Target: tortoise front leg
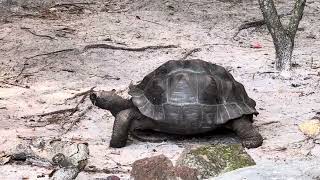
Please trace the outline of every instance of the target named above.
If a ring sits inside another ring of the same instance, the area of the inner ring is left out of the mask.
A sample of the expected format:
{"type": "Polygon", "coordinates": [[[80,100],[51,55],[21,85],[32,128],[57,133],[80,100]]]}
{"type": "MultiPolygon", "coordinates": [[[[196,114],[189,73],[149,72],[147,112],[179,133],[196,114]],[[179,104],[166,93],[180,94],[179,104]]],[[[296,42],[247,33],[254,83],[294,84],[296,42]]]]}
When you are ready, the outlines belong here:
{"type": "Polygon", "coordinates": [[[128,138],[128,134],[131,127],[133,121],[138,119],[140,118],[140,114],[136,109],[132,108],[128,109],[126,109],[121,111],[116,115],[113,127],[113,130],[110,143],[110,147],[116,148],[120,148],[125,146],[128,138]]]}
{"type": "Polygon", "coordinates": [[[241,139],[243,146],[245,146],[247,148],[255,148],[261,146],[263,142],[263,138],[256,128],[253,127],[252,122],[252,115],[245,115],[241,117],[241,118],[233,120],[231,123],[231,127],[235,132],[241,139]]]}

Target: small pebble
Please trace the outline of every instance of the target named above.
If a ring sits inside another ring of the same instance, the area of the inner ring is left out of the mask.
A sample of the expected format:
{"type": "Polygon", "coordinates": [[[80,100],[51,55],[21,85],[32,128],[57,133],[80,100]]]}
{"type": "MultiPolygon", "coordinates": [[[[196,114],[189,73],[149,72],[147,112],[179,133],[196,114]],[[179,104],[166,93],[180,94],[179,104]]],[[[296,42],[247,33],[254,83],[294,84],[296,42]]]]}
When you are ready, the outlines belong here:
{"type": "Polygon", "coordinates": [[[107,180],[119,180],[121,179],[117,176],[113,175],[109,176],[108,175],[107,180]]]}

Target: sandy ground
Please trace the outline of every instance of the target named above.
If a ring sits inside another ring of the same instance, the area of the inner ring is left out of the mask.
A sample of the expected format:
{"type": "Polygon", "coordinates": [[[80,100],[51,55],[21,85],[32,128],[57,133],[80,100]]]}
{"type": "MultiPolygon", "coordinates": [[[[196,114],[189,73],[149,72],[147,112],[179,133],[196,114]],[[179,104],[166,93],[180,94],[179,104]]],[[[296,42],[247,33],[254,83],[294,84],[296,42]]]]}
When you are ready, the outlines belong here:
{"type": "MultiPolygon", "coordinates": [[[[1,9],[0,36],[0,108],[0,152],[9,153],[14,151],[17,145],[28,139],[59,138],[68,141],[83,141],[89,143],[90,157],[86,172],[81,172],[76,179],[91,179],[108,177],[106,172],[116,173],[124,179],[128,178],[131,163],[138,159],[159,154],[164,154],[174,161],[186,147],[217,142],[237,141],[234,137],[212,137],[208,139],[196,139],[158,143],[151,143],[132,141],[125,148],[113,149],[108,147],[114,118],[106,111],[93,107],[65,134],[65,130],[78,115],[91,105],[89,99],[79,105],[80,111],[71,116],[65,114],[58,117],[47,116],[40,118],[35,116],[24,117],[57,110],[75,107],[81,98],[66,101],[67,98],[96,86],[96,90],[125,90],[131,81],[136,82],[140,80],[147,74],[166,61],[183,57],[185,53],[194,48],[201,48],[201,51],[192,54],[188,59],[197,58],[227,67],[238,81],[244,84],[250,97],[256,100],[259,113],[254,122],[266,140],[260,148],[246,150],[258,164],[268,161],[278,162],[294,158],[310,158],[320,155],[320,139],[308,140],[299,130],[297,125],[313,117],[320,109],[320,100],[319,69],[315,68],[320,66],[320,19],[319,15],[320,3],[315,1],[308,3],[296,39],[296,46],[293,59],[295,63],[292,79],[282,80],[274,69],[274,51],[271,37],[264,26],[241,31],[235,39],[232,38],[241,24],[247,21],[262,19],[257,1],[244,0],[240,1],[202,1],[192,0],[179,2],[174,0],[160,1],[153,0],[133,1],[110,1],[106,2],[96,1],[96,4],[82,5],[73,8],[57,6],[40,10],[32,3],[25,1],[26,7],[22,8],[18,4],[11,6],[11,16],[5,7],[1,9]],[[82,51],[85,45],[103,43],[124,47],[142,47],[152,45],[177,45],[179,48],[162,49],[133,52],[117,50],[97,49],[82,51]],[[263,47],[259,49],[250,48],[250,44],[259,42],[263,47]],[[100,172],[87,172],[95,166],[100,172]],[[11,86],[2,82],[4,81],[16,84],[11,86]],[[50,52],[56,53],[45,55],[50,52]]],[[[23,165],[5,165],[0,167],[0,179],[19,179],[23,177],[31,179],[49,174],[49,169],[23,165]]],[[[286,1],[278,2],[279,12],[285,13],[290,10],[286,1]]],[[[121,95],[128,96],[125,91],[121,95]]]]}

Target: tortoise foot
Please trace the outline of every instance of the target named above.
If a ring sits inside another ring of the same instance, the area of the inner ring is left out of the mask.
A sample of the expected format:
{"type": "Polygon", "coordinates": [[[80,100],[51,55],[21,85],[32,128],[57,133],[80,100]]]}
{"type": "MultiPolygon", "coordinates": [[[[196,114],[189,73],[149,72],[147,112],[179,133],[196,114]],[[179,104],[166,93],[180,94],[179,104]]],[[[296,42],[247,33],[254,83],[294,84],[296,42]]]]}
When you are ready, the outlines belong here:
{"type": "Polygon", "coordinates": [[[263,141],[263,137],[259,134],[255,135],[257,136],[242,139],[242,145],[247,148],[256,148],[262,145],[263,141]]]}
{"type": "Polygon", "coordinates": [[[126,139],[120,140],[121,139],[116,139],[112,138],[110,142],[109,146],[113,148],[121,148],[125,146],[126,144],[127,139],[126,141],[126,139]]]}

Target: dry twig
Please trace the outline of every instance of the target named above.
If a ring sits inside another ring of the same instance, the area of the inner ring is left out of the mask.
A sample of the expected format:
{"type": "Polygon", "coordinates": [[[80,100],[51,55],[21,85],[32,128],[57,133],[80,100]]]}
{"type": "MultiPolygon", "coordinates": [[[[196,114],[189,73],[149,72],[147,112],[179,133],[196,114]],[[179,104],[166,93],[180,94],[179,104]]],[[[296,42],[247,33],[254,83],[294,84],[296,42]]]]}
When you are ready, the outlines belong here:
{"type": "Polygon", "coordinates": [[[269,125],[272,124],[276,123],[280,123],[280,121],[268,121],[270,122],[265,122],[258,125],[259,126],[269,125]]]}
{"type": "Polygon", "coordinates": [[[84,101],[88,95],[88,93],[86,94],[84,94],[82,98],[77,104],[74,109],[74,111],[73,111],[68,115],[71,116],[77,111],[80,104],[84,102],[84,101]]]}
{"type": "Polygon", "coordinates": [[[22,27],[20,28],[32,34],[33,35],[40,37],[47,38],[51,40],[52,40],[56,39],[48,35],[41,35],[37,34],[34,32],[30,30],[31,29],[26,27],[22,27]]]}
{"type": "Polygon", "coordinates": [[[21,18],[26,17],[32,17],[37,18],[42,16],[35,14],[30,14],[26,13],[28,14],[13,14],[9,16],[13,17],[17,17],[21,18]]]}
{"type": "Polygon", "coordinates": [[[51,8],[62,7],[74,6],[83,5],[92,5],[97,4],[92,2],[90,3],[86,3],[82,2],[84,3],[79,2],[77,3],[61,3],[53,5],[51,8]]]}
{"type": "Polygon", "coordinates": [[[140,16],[135,16],[137,20],[138,18],[139,20],[151,23],[162,26],[164,26],[164,25],[159,23],[148,20],[143,19],[142,20],[140,16]]]}
{"type": "Polygon", "coordinates": [[[119,13],[128,12],[129,10],[130,9],[126,9],[122,10],[122,9],[110,11],[106,9],[102,9],[101,12],[114,13],[119,13]]]}
{"type": "Polygon", "coordinates": [[[124,47],[115,46],[106,44],[93,44],[91,45],[86,45],[83,50],[84,51],[86,51],[90,49],[100,48],[107,49],[117,50],[134,51],[139,52],[151,49],[159,49],[172,48],[176,48],[179,46],[173,45],[164,45],[148,46],[136,48],[124,47]]]}
{"type": "Polygon", "coordinates": [[[266,21],[265,23],[265,20],[259,20],[255,21],[249,22],[243,24],[239,26],[238,31],[234,34],[233,38],[235,38],[242,30],[255,27],[260,27],[264,25],[265,25],[266,21]]]}
{"type": "Polygon", "coordinates": [[[76,123],[80,121],[83,116],[90,110],[94,107],[91,105],[89,106],[83,111],[79,114],[77,118],[72,121],[69,127],[65,129],[65,130],[62,134],[62,135],[65,134],[71,130],[76,123]]]}
{"type": "Polygon", "coordinates": [[[70,52],[76,50],[74,49],[62,49],[64,50],[59,50],[51,52],[39,54],[33,56],[27,57],[26,58],[26,59],[30,59],[41,56],[45,56],[52,55],[64,52],[70,52]]]}
{"type": "Polygon", "coordinates": [[[75,108],[71,108],[59,110],[54,111],[41,114],[26,116],[21,117],[24,118],[28,118],[33,116],[37,116],[42,117],[50,115],[59,114],[68,112],[72,112],[76,110],[77,107],[73,107],[75,108]]]}
{"type": "Polygon", "coordinates": [[[14,83],[8,82],[4,80],[1,80],[0,83],[1,83],[5,84],[19,87],[28,89],[31,87],[27,85],[22,85],[14,83]]]}
{"type": "Polygon", "coordinates": [[[77,97],[85,95],[92,92],[95,87],[96,86],[93,87],[86,91],[78,93],[71,97],[66,99],[67,100],[65,101],[70,100],[77,98],[77,97]]]}
{"type": "Polygon", "coordinates": [[[278,73],[280,72],[270,71],[266,71],[264,72],[258,72],[256,73],[260,75],[263,74],[269,74],[278,73]]]}
{"type": "Polygon", "coordinates": [[[236,46],[234,44],[224,43],[209,43],[211,44],[207,43],[209,44],[205,44],[201,46],[220,46],[218,45],[225,46],[236,46]]]}
{"type": "Polygon", "coordinates": [[[189,51],[181,58],[179,59],[181,60],[185,60],[187,57],[196,52],[198,52],[202,49],[198,48],[195,48],[189,51]]]}
{"type": "MultiPolygon", "coordinates": [[[[242,30],[255,27],[260,27],[266,24],[265,20],[264,19],[262,20],[258,20],[250,22],[247,22],[239,26],[238,31],[234,34],[233,38],[235,38],[242,30]]],[[[285,16],[291,15],[293,13],[291,12],[288,13],[279,15],[280,19],[281,18],[285,16]]]]}
{"type": "Polygon", "coordinates": [[[83,171],[89,173],[100,173],[113,174],[117,174],[128,173],[129,171],[130,170],[121,169],[117,167],[115,168],[107,168],[99,169],[94,166],[90,166],[86,167],[83,171]]]}

